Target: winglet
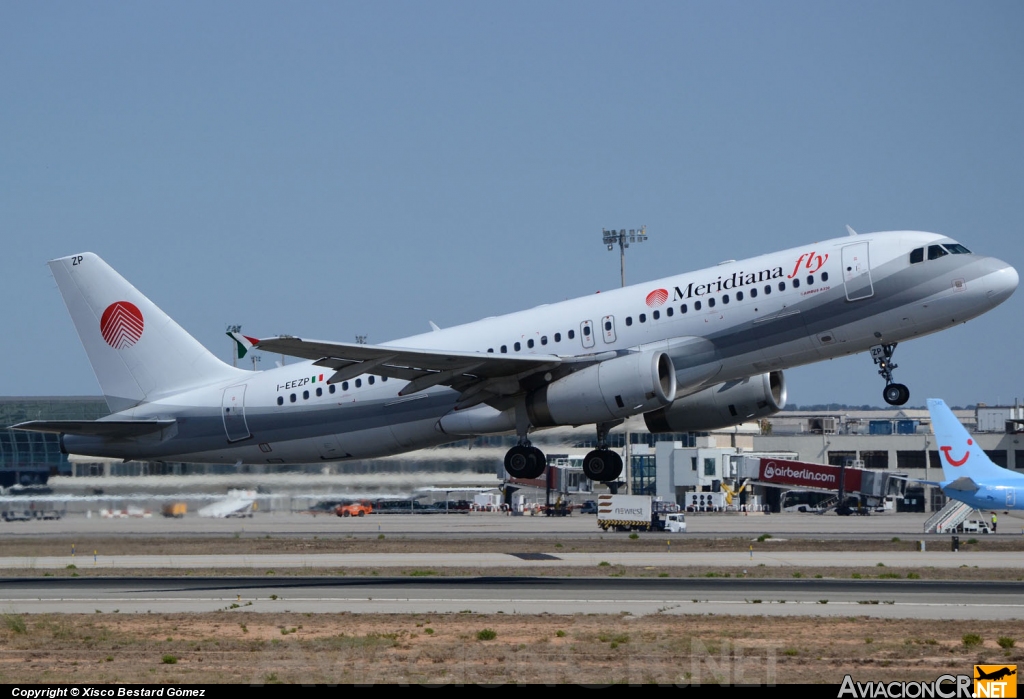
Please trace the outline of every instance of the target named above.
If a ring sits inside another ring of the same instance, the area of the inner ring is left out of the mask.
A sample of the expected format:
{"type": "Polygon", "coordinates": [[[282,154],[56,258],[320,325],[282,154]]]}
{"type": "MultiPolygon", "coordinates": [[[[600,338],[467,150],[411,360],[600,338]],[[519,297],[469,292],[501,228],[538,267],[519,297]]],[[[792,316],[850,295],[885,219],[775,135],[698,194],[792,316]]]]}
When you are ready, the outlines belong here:
{"type": "Polygon", "coordinates": [[[258,344],[259,340],[255,338],[249,337],[237,332],[230,331],[226,333],[237,345],[237,355],[238,359],[244,358],[248,351],[258,344]]]}

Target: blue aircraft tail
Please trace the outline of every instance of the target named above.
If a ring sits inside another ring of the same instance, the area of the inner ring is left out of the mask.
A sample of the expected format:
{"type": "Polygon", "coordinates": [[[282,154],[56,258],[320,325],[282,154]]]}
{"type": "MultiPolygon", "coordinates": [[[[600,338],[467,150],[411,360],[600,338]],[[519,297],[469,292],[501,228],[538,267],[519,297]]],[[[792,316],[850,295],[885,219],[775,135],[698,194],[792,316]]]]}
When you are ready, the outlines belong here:
{"type": "Polygon", "coordinates": [[[928,406],[945,481],[949,482],[966,477],[978,482],[1006,476],[1006,470],[993,463],[941,399],[927,399],[928,406]]]}

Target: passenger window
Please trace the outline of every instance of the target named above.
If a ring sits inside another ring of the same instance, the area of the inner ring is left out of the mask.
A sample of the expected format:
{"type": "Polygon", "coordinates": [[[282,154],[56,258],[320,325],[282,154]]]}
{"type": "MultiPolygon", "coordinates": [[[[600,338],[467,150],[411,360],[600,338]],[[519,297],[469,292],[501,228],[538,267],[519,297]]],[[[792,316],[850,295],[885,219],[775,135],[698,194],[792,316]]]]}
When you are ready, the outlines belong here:
{"type": "Polygon", "coordinates": [[[658,310],[654,310],[656,311],[653,311],[652,316],[653,320],[658,320],[660,317],[660,313],[658,310]]]}
{"type": "Polygon", "coordinates": [[[303,398],[304,400],[308,400],[309,396],[309,391],[307,390],[305,391],[303,391],[303,398]]]}
{"type": "Polygon", "coordinates": [[[575,331],[570,329],[567,333],[567,338],[570,340],[574,339],[575,335],[575,331]]]}
{"type": "Polygon", "coordinates": [[[770,285],[766,285],[764,289],[764,293],[767,295],[771,294],[772,288],[770,285]]]}
{"type": "Polygon", "coordinates": [[[627,317],[625,321],[626,326],[631,326],[633,322],[632,319],[632,317],[627,317]]]}
{"type": "Polygon", "coordinates": [[[736,300],[738,301],[742,301],[744,297],[743,292],[739,290],[736,294],[736,300]]]}
{"type": "Polygon", "coordinates": [[[296,402],[296,394],[292,393],[291,395],[290,393],[290,402],[292,403],[296,402]]]}
{"type": "Polygon", "coordinates": [[[708,299],[708,304],[709,308],[713,308],[716,304],[716,300],[713,296],[708,299]]]}
{"type": "Polygon", "coordinates": [[[792,280],[792,284],[793,288],[799,288],[800,284],[800,282],[799,278],[795,278],[792,280]]]}
{"type": "Polygon", "coordinates": [[[729,302],[729,296],[728,294],[724,294],[722,298],[722,303],[724,304],[728,304],[729,302]]]}
{"type": "Polygon", "coordinates": [[[277,399],[277,403],[279,406],[283,405],[284,401],[283,396],[278,396],[277,399]]]}
{"type": "Polygon", "coordinates": [[[382,382],[386,382],[388,379],[388,377],[386,376],[382,376],[381,379],[382,382]]]}
{"type": "Polygon", "coordinates": [[[533,348],[535,343],[533,339],[529,339],[531,340],[528,340],[527,345],[528,348],[533,348]]]}
{"type": "Polygon", "coordinates": [[[779,290],[781,291],[785,291],[786,287],[786,286],[785,282],[780,282],[778,286],[779,290]]]}
{"type": "Polygon", "coordinates": [[[547,342],[548,344],[548,340],[547,336],[542,336],[541,339],[541,344],[546,346],[547,342]]]}
{"type": "Polygon", "coordinates": [[[507,353],[507,347],[506,345],[502,345],[500,348],[500,352],[503,353],[507,353]]]}
{"type": "Polygon", "coordinates": [[[755,288],[751,288],[749,293],[750,293],[751,298],[756,298],[757,296],[757,289],[755,288]]]}
{"type": "Polygon", "coordinates": [[[612,323],[609,321],[605,321],[604,326],[605,331],[610,331],[612,328],[612,323]]]}
{"type": "Polygon", "coordinates": [[[329,387],[329,392],[330,394],[334,394],[336,391],[336,387],[334,384],[330,384],[329,387]]]}
{"type": "Polygon", "coordinates": [[[342,390],[344,391],[348,391],[349,389],[349,385],[347,381],[343,381],[345,382],[342,382],[342,390]]]}
{"type": "Polygon", "coordinates": [[[555,333],[554,338],[556,343],[560,342],[561,338],[561,337],[560,333],[555,333]]]}
{"type": "Polygon", "coordinates": [[[827,282],[828,280],[828,273],[826,272],[822,272],[821,277],[822,282],[827,282]]]}
{"type": "Polygon", "coordinates": [[[323,387],[319,387],[316,389],[316,393],[317,397],[321,397],[323,395],[322,388],[323,387]]]}
{"type": "Polygon", "coordinates": [[[362,380],[357,378],[355,381],[355,386],[356,388],[360,388],[362,384],[362,380]]]}
{"type": "Polygon", "coordinates": [[[931,245],[928,249],[928,259],[931,260],[937,259],[948,254],[946,250],[940,245],[931,245]]]}
{"type": "Polygon", "coordinates": [[[375,381],[375,377],[372,375],[370,375],[367,380],[369,385],[373,385],[375,381]]]}
{"type": "Polygon", "coordinates": [[[924,259],[924,247],[913,250],[910,254],[910,263],[913,264],[922,262],[924,259]]]}
{"type": "Polygon", "coordinates": [[[813,285],[814,283],[814,279],[813,275],[808,275],[806,281],[808,285],[813,285]]]}
{"type": "Polygon", "coordinates": [[[582,330],[584,337],[589,337],[591,334],[591,329],[589,325],[585,325],[582,330]]]}
{"type": "Polygon", "coordinates": [[[683,303],[680,307],[680,313],[683,314],[687,313],[687,305],[683,303]]]}
{"type": "Polygon", "coordinates": [[[487,351],[487,353],[494,353],[494,349],[493,348],[489,348],[487,351]]]}
{"type": "Polygon", "coordinates": [[[641,314],[638,316],[639,322],[643,323],[646,322],[646,316],[645,314],[641,314]]]}
{"type": "Polygon", "coordinates": [[[521,349],[521,343],[517,341],[518,342],[515,342],[513,347],[515,352],[519,352],[521,349]]]}
{"type": "Polygon", "coordinates": [[[694,307],[695,311],[697,311],[701,310],[702,305],[700,300],[694,302],[694,307]]]}
{"type": "Polygon", "coordinates": [[[666,310],[666,314],[668,317],[672,317],[674,313],[674,311],[673,307],[669,306],[666,310]]]}

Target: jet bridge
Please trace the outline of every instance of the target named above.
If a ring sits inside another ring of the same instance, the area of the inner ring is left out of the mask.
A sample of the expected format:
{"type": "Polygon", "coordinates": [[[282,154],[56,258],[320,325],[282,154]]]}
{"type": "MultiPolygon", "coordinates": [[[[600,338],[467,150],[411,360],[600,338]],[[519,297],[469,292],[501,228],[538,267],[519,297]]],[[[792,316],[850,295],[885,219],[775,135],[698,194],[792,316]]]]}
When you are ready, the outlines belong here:
{"type": "Polygon", "coordinates": [[[901,473],[765,457],[739,455],[733,459],[737,478],[740,482],[747,480],[757,485],[787,489],[813,490],[861,497],[870,508],[879,505],[888,497],[903,498],[908,477],[901,473]]]}

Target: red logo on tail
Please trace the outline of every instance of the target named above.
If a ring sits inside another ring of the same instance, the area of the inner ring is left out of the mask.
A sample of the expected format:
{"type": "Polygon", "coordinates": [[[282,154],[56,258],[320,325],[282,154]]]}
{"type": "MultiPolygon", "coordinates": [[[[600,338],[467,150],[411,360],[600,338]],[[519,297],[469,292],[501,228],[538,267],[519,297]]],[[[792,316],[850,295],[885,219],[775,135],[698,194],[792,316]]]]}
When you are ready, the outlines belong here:
{"type": "Polygon", "coordinates": [[[126,301],[120,301],[112,304],[105,309],[100,320],[100,330],[105,341],[114,349],[122,350],[132,346],[140,339],[144,328],[144,321],[141,311],[133,304],[126,301]]]}
{"type": "MultiPolygon", "coordinates": [[[[951,466],[956,467],[962,466],[969,459],[969,450],[965,452],[964,456],[960,460],[955,460],[950,456],[951,446],[943,446],[939,448],[943,453],[946,460],[951,466]]],[[[974,440],[968,439],[968,445],[972,445],[974,440]]]]}

